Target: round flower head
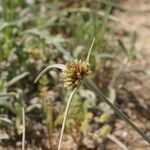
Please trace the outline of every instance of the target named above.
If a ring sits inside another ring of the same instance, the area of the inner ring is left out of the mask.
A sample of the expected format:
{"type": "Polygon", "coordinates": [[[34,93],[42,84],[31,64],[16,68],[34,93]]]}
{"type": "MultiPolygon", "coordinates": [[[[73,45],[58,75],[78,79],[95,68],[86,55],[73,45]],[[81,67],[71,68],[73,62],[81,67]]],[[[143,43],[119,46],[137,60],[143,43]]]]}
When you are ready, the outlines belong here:
{"type": "Polygon", "coordinates": [[[77,86],[81,83],[85,76],[89,75],[91,73],[90,68],[90,64],[84,61],[82,62],[81,60],[77,60],[77,59],[71,62],[66,65],[66,69],[63,72],[64,82],[64,86],[68,88],[68,89],[73,88],[77,86]]]}

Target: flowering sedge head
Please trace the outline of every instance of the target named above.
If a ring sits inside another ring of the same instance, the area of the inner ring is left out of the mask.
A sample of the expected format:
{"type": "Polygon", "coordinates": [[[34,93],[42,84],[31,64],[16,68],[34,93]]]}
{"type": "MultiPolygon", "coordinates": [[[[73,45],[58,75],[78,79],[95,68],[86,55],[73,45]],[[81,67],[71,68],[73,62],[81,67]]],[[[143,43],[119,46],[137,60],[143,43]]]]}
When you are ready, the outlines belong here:
{"type": "Polygon", "coordinates": [[[63,72],[64,82],[64,86],[68,88],[68,89],[73,88],[77,86],[82,82],[85,77],[91,73],[90,66],[90,64],[84,61],[78,60],[77,59],[71,62],[66,65],[66,69],[63,72]]]}

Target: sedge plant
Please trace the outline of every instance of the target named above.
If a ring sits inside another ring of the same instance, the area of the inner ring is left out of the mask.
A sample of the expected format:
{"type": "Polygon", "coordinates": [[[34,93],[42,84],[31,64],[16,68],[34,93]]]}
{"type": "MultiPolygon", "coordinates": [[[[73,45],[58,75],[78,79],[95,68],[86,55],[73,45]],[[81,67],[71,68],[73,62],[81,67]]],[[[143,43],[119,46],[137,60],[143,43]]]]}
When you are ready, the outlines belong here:
{"type": "Polygon", "coordinates": [[[70,88],[71,92],[70,95],[68,99],[67,104],[65,109],[63,121],[60,136],[58,146],[58,150],[62,149],[61,148],[61,144],[66,123],[67,117],[72,100],[74,96],[82,84],[86,85],[89,89],[93,91],[97,96],[99,98],[103,101],[106,102],[109,107],[115,111],[115,113],[129,125],[146,141],[150,144],[150,138],[145,135],[128,117],[124,114],[102,93],[100,89],[98,89],[96,85],[94,83],[88,76],[92,73],[90,67],[89,58],[90,60],[91,51],[94,44],[95,39],[93,39],[90,49],[89,49],[87,57],[85,61],[80,60],[76,59],[66,64],[67,65],[61,64],[56,64],[50,65],[43,70],[37,77],[35,81],[35,83],[37,82],[42,75],[48,71],[53,68],[56,68],[62,70],[63,74],[63,76],[64,86],[69,90],[70,88]]]}

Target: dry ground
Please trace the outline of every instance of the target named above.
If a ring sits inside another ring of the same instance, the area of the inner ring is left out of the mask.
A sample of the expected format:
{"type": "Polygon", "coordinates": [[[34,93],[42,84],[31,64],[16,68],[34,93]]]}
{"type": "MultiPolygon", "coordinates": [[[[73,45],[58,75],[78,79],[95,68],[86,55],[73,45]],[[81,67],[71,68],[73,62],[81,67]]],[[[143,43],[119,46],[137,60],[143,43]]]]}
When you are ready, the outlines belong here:
{"type": "MultiPolygon", "coordinates": [[[[124,7],[128,8],[128,11],[120,11],[116,10],[114,14],[119,18],[121,19],[123,23],[128,24],[128,27],[127,25],[123,26],[121,24],[117,24],[116,31],[116,32],[121,33],[125,32],[128,34],[124,35],[122,34],[120,35],[124,42],[128,44],[130,35],[134,30],[135,29],[136,30],[138,34],[138,38],[136,44],[136,49],[138,50],[142,50],[137,60],[130,63],[128,64],[133,68],[137,68],[145,70],[147,70],[147,75],[139,74],[133,75],[133,80],[129,81],[125,86],[127,87],[128,91],[132,93],[132,96],[128,97],[128,99],[123,102],[125,106],[122,110],[129,115],[132,120],[136,123],[136,125],[145,131],[145,130],[149,131],[147,134],[149,134],[150,133],[150,109],[149,111],[150,105],[150,60],[150,1],[148,0],[130,0],[125,2],[124,3],[124,7]],[[135,81],[134,78],[135,77],[140,81],[135,81]]],[[[127,149],[132,150],[149,150],[150,146],[139,137],[124,121],[118,120],[117,119],[115,126],[115,131],[112,133],[126,145],[127,149]]],[[[121,150],[117,144],[113,144],[112,142],[109,142],[106,149],[109,150],[121,150]]],[[[121,100],[123,100],[122,97],[121,100]]]]}

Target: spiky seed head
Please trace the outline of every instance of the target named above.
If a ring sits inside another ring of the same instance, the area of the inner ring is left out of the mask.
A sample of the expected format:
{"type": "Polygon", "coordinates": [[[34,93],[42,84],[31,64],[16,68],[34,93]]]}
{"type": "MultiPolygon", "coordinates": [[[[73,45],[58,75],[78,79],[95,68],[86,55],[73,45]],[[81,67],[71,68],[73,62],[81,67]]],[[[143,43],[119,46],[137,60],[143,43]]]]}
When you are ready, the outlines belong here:
{"type": "Polygon", "coordinates": [[[66,65],[66,69],[63,72],[64,84],[65,88],[66,86],[68,90],[69,89],[73,88],[77,86],[82,82],[85,77],[91,73],[90,66],[90,64],[84,61],[79,60],[75,59],[75,60],[71,62],[66,65]]]}

